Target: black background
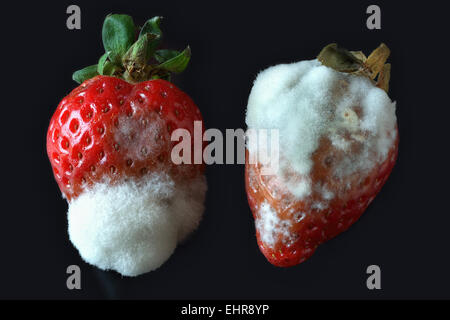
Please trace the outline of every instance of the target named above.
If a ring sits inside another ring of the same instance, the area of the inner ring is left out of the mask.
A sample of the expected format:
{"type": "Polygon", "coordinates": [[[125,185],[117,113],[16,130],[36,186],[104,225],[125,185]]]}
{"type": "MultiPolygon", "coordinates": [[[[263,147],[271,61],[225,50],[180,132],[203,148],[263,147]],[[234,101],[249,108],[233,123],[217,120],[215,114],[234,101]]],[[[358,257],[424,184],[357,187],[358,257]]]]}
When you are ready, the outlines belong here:
{"type": "Polygon", "coordinates": [[[269,299],[366,298],[373,299],[410,298],[450,298],[449,215],[447,138],[449,110],[447,76],[447,16],[440,2],[425,2],[307,1],[219,1],[76,1],[2,3],[2,149],[2,210],[0,226],[0,298],[85,298],[214,299],[269,299]],[[207,168],[208,190],[204,219],[196,233],[158,270],[135,278],[122,278],[114,272],[104,272],[83,263],[67,236],[66,205],[53,178],[45,149],[45,137],[49,120],[59,101],[77,85],[70,79],[73,71],[96,62],[102,53],[101,30],[103,20],[107,13],[128,13],[140,24],[153,15],[162,15],[167,47],[181,49],[189,43],[193,53],[190,67],[173,81],[192,97],[199,107],[209,128],[245,128],[245,109],[248,95],[257,72],[271,65],[314,58],[323,46],[334,41],[352,50],[371,51],[383,41],[391,48],[392,74],[390,96],[396,101],[400,134],[399,160],[384,188],[359,221],[346,232],[320,247],[311,259],[295,267],[283,269],[270,265],[257,248],[254,228],[244,189],[244,169],[242,165],[212,165],[207,168]],[[366,9],[369,4],[380,4],[382,11],[382,30],[371,31],[366,28],[366,9]],[[369,291],[366,287],[366,267],[372,264],[380,265],[382,273],[382,290],[369,291]],[[66,267],[72,264],[80,265],[82,272],[82,291],[66,289],[66,267]],[[82,30],[66,29],[66,7],[71,4],[80,5],[82,13],[82,30]]]}

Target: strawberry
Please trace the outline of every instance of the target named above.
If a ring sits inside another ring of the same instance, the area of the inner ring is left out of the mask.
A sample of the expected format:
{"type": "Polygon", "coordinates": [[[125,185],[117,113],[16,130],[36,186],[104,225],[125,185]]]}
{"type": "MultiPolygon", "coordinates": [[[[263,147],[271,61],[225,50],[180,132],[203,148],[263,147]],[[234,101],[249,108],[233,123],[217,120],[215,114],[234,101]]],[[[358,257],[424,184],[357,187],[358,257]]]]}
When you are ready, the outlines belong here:
{"type": "Polygon", "coordinates": [[[193,137],[195,121],[203,122],[199,109],[188,95],[169,82],[171,72],[179,73],[185,69],[190,58],[190,47],[181,52],[170,50],[157,50],[162,34],[159,27],[161,18],[156,16],[145,23],[135,41],[136,28],[131,17],[124,15],[108,15],[105,20],[102,34],[106,53],[99,60],[97,65],[90,66],[74,73],[73,79],[82,84],[61,100],[50,122],[47,135],[47,151],[56,181],[63,195],[69,203],[68,217],[70,238],[84,260],[103,269],[113,269],[124,275],[134,276],[157,268],[169,257],[177,244],[196,228],[203,212],[203,202],[206,189],[203,164],[174,164],[171,159],[172,148],[176,142],[171,140],[172,131],[185,128],[193,137]]]}
{"type": "Polygon", "coordinates": [[[261,73],[256,80],[250,96],[247,111],[247,123],[250,128],[275,128],[280,130],[280,168],[277,174],[263,176],[262,169],[268,164],[250,163],[248,159],[258,150],[248,147],[245,170],[247,198],[255,221],[258,246],[269,262],[276,266],[287,267],[301,263],[310,257],[319,245],[343,232],[356,222],[383,186],[393,168],[398,153],[398,132],[395,115],[395,106],[386,95],[390,73],[390,65],[385,63],[390,50],[383,44],[367,58],[360,52],[350,52],[333,44],[324,48],[316,60],[304,61],[295,64],[275,66],[261,73]],[[379,73],[377,83],[373,80],[379,73]]]}

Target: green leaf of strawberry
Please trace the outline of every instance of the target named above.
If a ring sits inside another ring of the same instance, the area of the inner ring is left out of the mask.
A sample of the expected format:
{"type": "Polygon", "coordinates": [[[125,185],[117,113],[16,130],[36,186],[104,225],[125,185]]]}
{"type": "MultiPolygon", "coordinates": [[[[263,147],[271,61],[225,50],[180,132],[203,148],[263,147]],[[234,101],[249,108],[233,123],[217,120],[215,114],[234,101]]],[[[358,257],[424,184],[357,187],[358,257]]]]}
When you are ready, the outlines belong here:
{"type": "Polygon", "coordinates": [[[139,37],[140,38],[148,34],[154,35],[154,36],[151,41],[148,42],[147,47],[148,45],[147,51],[150,56],[152,56],[156,49],[160,44],[163,36],[162,32],[160,28],[160,24],[163,17],[157,16],[150,19],[145,23],[140,32],[139,37]]]}
{"type": "Polygon", "coordinates": [[[103,75],[106,65],[110,64],[110,60],[109,62],[108,59],[109,52],[106,52],[106,53],[102,55],[98,62],[97,66],[97,70],[98,74],[99,74],[103,75]]]}
{"type": "Polygon", "coordinates": [[[157,50],[154,55],[156,60],[160,63],[162,63],[175,57],[179,55],[180,53],[180,52],[176,50],[160,49],[162,50],[157,50]]]}
{"type": "Polygon", "coordinates": [[[86,67],[73,73],[73,77],[72,75],[73,80],[80,84],[86,80],[96,76],[100,73],[97,72],[97,65],[93,65],[86,67]]]}
{"type": "Polygon", "coordinates": [[[362,61],[349,51],[343,48],[336,46],[338,45],[334,43],[326,46],[319,54],[317,58],[321,63],[338,71],[343,72],[356,72],[362,68],[362,61]]]}
{"type": "Polygon", "coordinates": [[[156,16],[152,18],[148,20],[147,20],[143,27],[142,27],[140,32],[139,37],[143,36],[146,33],[151,33],[159,36],[162,37],[162,32],[160,28],[160,24],[162,19],[162,17],[158,16],[156,16]]]}
{"type": "Polygon", "coordinates": [[[191,56],[191,51],[189,45],[187,48],[177,55],[169,59],[157,66],[157,68],[168,71],[178,73],[184,71],[188,64],[191,56]]]}
{"type": "Polygon", "coordinates": [[[102,32],[102,38],[104,47],[106,52],[110,51],[109,57],[113,63],[120,64],[122,57],[133,43],[135,38],[135,26],[132,18],[127,15],[112,14],[107,16],[104,22],[102,32]]]}
{"type": "Polygon", "coordinates": [[[148,44],[158,36],[150,33],[146,33],[138,39],[129,49],[125,54],[122,59],[122,63],[128,71],[129,68],[138,69],[144,69],[147,65],[147,63],[152,56],[153,52],[149,51],[148,44]]]}

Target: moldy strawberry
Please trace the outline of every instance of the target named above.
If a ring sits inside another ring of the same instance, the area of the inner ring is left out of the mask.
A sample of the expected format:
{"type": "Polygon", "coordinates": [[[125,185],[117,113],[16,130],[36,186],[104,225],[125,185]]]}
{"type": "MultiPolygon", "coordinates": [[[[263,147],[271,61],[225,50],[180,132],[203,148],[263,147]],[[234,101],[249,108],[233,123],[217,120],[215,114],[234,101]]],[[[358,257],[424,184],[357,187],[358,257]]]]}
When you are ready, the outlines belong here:
{"type": "Polygon", "coordinates": [[[189,47],[182,51],[158,49],[162,38],[160,26],[161,17],[153,17],[138,30],[130,16],[113,14],[106,17],[102,32],[103,44],[106,52],[97,63],[74,73],[73,77],[80,85],[61,101],[50,122],[47,137],[47,151],[56,181],[69,206],[68,215],[68,227],[70,239],[84,260],[102,269],[113,269],[124,275],[133,276],[153,270],[161,265],[172,253],[179,242],[183,240],[197,227],[204,209],[203,204],[206,187],[203,164],[195,165],[185,164],[175,165],[171,159],[171,150],[174,144],[170,138],[172,131],[179,128],[188,130],[193,135],[194,121],[203,121],[199,109],[189,96],[170,82],[170,74],[182,72],[190,60],[191,52],[189,47]]]}
{"type": "MultiPolygon", "coordinates": [[[[254,129],[278,129],[280,140],[279,173],[265,176],[261,172],[265,165],[260,163],[250,164],[247,160],[245,169],[247,197],[255,220],[257,241],[260,249],[270,263],[282,267],[293,266],[306,260],[312,255],[319,245],[343,232],[355,223],[381,189],[393,168],[398,153],[398,132],[395,113],[395,103],[391,101],[387,94],[390,75],[390,64],[385,64],[390,52],[387,46],[382,44],[367,58],[361,51],[351,52],[332,44],[324,48],[316,59],[271,67],[261,72],[256,79],[248,101],[246,120],[248,127],[254,129]]],[[[247,159],[258,152],[254,146],[248,145],[247,159]]]]}

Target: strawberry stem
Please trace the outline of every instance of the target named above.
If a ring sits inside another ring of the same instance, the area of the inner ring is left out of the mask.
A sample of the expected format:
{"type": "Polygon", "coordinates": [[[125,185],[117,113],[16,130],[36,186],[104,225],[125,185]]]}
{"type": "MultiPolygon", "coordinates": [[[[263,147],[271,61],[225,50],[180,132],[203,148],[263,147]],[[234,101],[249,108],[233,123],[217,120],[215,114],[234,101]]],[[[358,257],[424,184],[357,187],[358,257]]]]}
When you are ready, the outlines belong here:
{"type": "Polygon", "coordinates": [[[377,76],[378,76],[376,83],[377,86],[388,92],[390,75],[390,64],[385,64],[390,54],[389,48],[383,43],[370,54],[368,58],[367,58],[362,51],[352,51],[339,47],[334,43],[328,45],[322,49],[317,58],[322,64],[335,70],[341,72],[365,76],[374,81],[377,76]]]}
{"type": "Polygon", "coordinates": [[[100,58],[97,64],[85,68],[78,71],[73,74],[73,80],[79,83],[98,75],[107,75],[121,78],[131,83],[135,83],[153,79],[161,79],[170,80],[170,74],[183,72],[187,66],[191,56],[191,52],[189,46],[181,52],[167,49],[157,50],[162,38],[162,32],[160,28],[160,23],[163,17],[154,17],[148,20],[140,30],[138,38],[135,40],[136,28],[131,17],[127,15],[110,14],[106,17],[103,26],[102,33],[102,37],[105,53],[100,58]]]}

